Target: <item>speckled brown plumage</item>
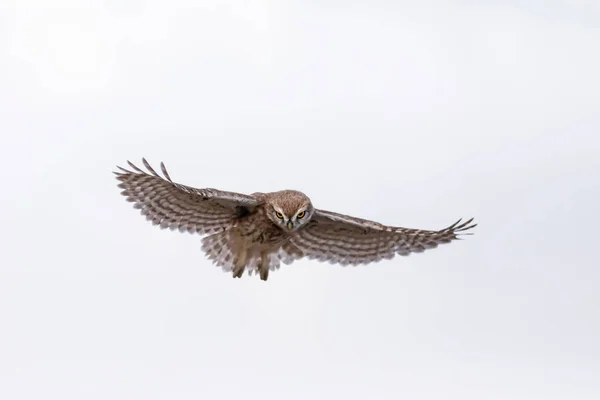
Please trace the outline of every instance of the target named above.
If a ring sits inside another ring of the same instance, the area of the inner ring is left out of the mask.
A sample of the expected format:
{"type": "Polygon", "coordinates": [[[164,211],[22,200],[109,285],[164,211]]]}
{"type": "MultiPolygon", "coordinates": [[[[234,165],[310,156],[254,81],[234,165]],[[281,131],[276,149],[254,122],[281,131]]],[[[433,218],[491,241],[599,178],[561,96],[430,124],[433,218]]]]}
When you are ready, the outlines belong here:
{"type": "Polygon", "coordinates": [[[161,165],[162,177],[143,159],[146,172],[128,161],[132,171],[119,167],[120,172],[115,172],[123,195],[149,220],[163,229],[169,228],[191,233],[206,235],[202,240],[202,248],[207,257],[234,277],[241,277],[245,271],[259,274],[261,279],[267,281],[270,270],[278,269],[281,263],[288,264],[303,257],[345,265],[365,264],[425,250],[458,239],[458,235],[476,226],[471,219],[461,224],[460,220],[447,228],[438,231],[422,230],[388,226],[376,222],[314,208],[309,198],[302,192],[291,190],[247,195],[208,188],[199,189],[179,184],[172,181],[163,163],[161,165]]]}

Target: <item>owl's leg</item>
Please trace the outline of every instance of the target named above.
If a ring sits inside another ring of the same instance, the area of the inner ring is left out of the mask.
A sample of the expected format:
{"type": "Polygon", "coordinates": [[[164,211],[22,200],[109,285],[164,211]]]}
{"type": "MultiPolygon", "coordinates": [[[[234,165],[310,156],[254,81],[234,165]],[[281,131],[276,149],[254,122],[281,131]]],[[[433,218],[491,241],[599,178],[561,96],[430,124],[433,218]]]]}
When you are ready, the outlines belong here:
{"type": "Polygon", "coordinates": [[[233,278],[241,278],[244,272],[248,254],[246,249],[244,247],[240,247],[238,255],[233,269],[233,278]]]}
{"type": "Polygon", "coordinates": [[[269,273],[269,254],[266,252],[261,252],[260,255],[259,272],[260,270],[260,279],[264,281],[267,281],[269,273]]]}

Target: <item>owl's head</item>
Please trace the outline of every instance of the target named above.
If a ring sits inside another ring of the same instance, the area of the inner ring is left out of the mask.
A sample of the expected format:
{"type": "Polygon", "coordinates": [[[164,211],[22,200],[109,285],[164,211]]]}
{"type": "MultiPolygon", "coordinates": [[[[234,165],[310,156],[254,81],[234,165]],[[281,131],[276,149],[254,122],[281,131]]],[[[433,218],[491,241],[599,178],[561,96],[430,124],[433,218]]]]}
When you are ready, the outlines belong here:
{"type": "Polygon", "coordinates": [[[310,200],[306,195],[300,192],[291,190],[275,192],[270,194],[266,209],[268,218],[276,225],[288,232],[294,231],[303,226],[310,221],[314,209],[310,200]]]}

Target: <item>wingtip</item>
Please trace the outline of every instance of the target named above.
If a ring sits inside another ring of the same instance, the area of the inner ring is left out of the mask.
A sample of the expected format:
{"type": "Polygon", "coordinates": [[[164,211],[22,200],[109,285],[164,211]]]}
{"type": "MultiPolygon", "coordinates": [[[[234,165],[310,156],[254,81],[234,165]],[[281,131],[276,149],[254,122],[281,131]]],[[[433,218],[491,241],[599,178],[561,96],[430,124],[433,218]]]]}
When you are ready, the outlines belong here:
{"type": "Polygon", "coordinates": [[[116,165],[116,168],[120,171],[112,171],[115,175],[120,176],[127,174],[131,174],[133,172],[124,168],[119,165],[116,165]]]}
{"type": "Polygon", "coordinates": [[[145,169],[145,170],[139,167],[135,164],[129,160],[126,160],[127,165],[131,168],[131,170],[124,168],[119,165],[116,165],[116,168],[121,171],[111,171],[118,177],[123,177],[123,175],[140,174],[150,174],[159,178],[164,179],[172,183],[174,183],[172,179],[167,171],[166,167],[163,161],[160,162],[160,171],[164,176],[164,177],[159,174],[151,165],[145,157],[141,157],[141,161],[145,169]]]}
{"type": "Polygon", "coordinates": [[[474,228],[479,224],[475,223],[471,223],[474,221],[474,217],[472,217],[463,223],[457,226],[455,226],[453,230],[456,232],[461,232],[462,236],[467,234],[471,235],[474,233],[462,233],[465,231],[470,230],[474,228]]]}
{"type": "Polygon", "coordinates": [[[169,182],[172,182],[172,180],[169,174],[163,161],[161,161],[160,164],[161,171],[165,177],[169,182]]]}
{"type": "Polygon", "coordinates": [[[459,235],[471,235],[474,233],[465,233],[465,231],[469,230],[477,226],[477,224],[470,224],[474,221],[474,217],[472,217],[467,220],[463,222],[463,218],[461,218],[453,224],[442,230],[439,232],[452,232],[457,239],[459,235]]]}

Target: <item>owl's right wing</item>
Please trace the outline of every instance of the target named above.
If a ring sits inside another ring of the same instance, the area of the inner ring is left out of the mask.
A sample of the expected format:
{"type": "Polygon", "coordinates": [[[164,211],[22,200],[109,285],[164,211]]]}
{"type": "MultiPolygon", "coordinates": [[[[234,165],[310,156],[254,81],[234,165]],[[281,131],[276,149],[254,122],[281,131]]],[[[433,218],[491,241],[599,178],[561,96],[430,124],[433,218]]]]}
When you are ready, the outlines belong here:
{"type": "Polygon", "coordinates": [[[134,203],[134,208],[141,210],[141,214],[155,225],[160,225],[161,229],[169,228],[173,230],[177,229],[183,232],[206,234],[218,232],[230,228],[235,222],[237,218],[244,216],[253,211],[259,202],[255,197],[243,194],[218,190],[210,188],[198,189],[173,182],[162,162],[160,166],[164,177],[155,172],[146,160],[142,159],[144,165],[149,172],[144,171],[128,161],[132,171],[117,166],[121,171],[115,173],[120,182],[118,186],[124,190],[120,193],[127,197],[127,201],[134,203]]]}
{"type": "Polygon", "coordinates": [[[437,231],[388,226],[372,221],[323,210],[315,210],[310,222],[293,237],[292,241],[303,253],[306,257],[344,265],[366,264],[384,259],[390,259],[397,255],[404,256],[436,247],[440,244],[447,243],[457,239],[461,233],[476,226],[472,218],[460,225],[460,220],[448,227],[437,231]]]}

